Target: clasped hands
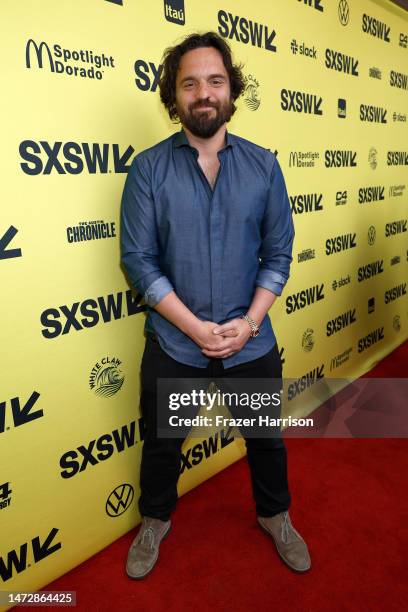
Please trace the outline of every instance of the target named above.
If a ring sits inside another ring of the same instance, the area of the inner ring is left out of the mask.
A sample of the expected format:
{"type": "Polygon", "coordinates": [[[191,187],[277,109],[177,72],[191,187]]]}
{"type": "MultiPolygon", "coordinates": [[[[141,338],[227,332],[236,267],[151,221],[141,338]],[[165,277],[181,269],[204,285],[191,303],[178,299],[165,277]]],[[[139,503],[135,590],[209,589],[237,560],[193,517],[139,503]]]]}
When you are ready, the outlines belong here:
{"type": "Polygon", "coordinates": [[[241,318],[236,318],[221,325],[215,323],[210,321],[200,321],[198,333],[195,340],[206,356],[214,358],[226,358],[240,351],[251,336],[251,329],[247,321],[241,318]]]}

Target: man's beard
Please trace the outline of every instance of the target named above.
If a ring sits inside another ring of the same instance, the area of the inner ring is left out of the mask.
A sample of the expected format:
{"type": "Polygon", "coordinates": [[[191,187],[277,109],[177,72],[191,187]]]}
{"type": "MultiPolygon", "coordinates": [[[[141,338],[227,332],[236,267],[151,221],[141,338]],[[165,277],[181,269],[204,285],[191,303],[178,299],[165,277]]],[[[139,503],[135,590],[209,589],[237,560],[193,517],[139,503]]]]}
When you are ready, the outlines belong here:
{"type": "Polygon", "coordinates": [[[189,106],[186,113],[181,108],[177,107],[179,117],[181,122],[194,136],[202,138],[211,138],[225,122],[229,121],[233,112],[233,102],[218,103],[214,104],[204,100],[200,100],[194,104],[189,106]],[[215,109],[215,113],[212,111],[206,111],[194,110],[206,106],[211,107],[215,109]]]}

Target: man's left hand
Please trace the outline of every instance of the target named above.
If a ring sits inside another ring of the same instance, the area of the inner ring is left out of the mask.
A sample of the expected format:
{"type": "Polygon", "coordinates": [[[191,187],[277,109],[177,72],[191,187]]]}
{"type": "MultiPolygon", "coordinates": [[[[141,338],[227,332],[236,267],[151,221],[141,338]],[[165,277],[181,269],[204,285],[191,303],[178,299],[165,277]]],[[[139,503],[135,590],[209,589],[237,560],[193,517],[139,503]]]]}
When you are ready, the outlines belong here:
{"type": "Polygon", "coordinates": [[[223,337],[225,341],[215,350],[210,350],[202,349],[202,351],[206,356],[216,358],[226,358],[240,351],[251,336],[251,329],[247,321],[241,318],[237,318],[214,328],[212,332],[223,337]]]}

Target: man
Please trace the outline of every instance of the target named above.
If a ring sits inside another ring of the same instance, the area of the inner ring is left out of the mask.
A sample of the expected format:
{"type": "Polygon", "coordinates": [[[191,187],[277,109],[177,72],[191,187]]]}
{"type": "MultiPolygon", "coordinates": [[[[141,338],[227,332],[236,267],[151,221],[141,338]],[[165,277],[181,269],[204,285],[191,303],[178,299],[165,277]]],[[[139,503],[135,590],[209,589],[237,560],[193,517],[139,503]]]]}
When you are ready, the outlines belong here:
{"type": "MultiPolygon", "coordinates": [[[[288,279],[294,233],[286,187],[278,161],[269,150],[227,132],[226,124],[236,110],[234,103],[244,89],[241,67],[233,65],[229,45],[215,33],[189,35],[181,44],[165,51],[160,87],[161,99],[172,120],[181,120],[182,130],[136,156],[129,171],[122,200],[121,229],[122,261],[133,285],[144,298],[149,310],[145,328],[147,337],[141,368],[141,407],[146,426],[141,467],[139,508],[143,518],[141,528],[128,553],[126,571],[130,578],[143,578],[152,570],[158,558],[160,543],[171,527],[170,515],[176,506],[182,439],[159,438],[157,434],[157,378],[187,379],[219,376],[226,378],[281,378],[282,372],[278,349],[268,312],[288,279]]],[[[271,536],[282,559],[294,570],[302,572],[311,568],[307,545],[291,523],[288,511],[291,499],[288,489],[286,451],[282,438],[278,437],[257,439],[245,437],[258,523],[271,536]]]]}

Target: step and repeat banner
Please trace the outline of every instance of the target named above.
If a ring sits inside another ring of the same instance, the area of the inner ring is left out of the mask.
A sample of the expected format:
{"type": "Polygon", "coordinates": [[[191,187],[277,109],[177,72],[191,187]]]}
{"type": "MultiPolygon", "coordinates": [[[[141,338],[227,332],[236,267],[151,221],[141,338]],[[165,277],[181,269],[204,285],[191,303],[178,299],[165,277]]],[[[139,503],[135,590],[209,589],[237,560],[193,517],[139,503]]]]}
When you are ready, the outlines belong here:
{"type": "MultiPolygon", "coordinates": [[[[1,319],[2,325],[0,420],[0,591],[37,590],[109,544],[138,523],[137,497],[143,426],[139,411],[140,365],[144,342],[145,304],[128,284],[120,264],[119,227],[120,202],[126,174],[134,155],[178,130],[161,107],[158,92],[162,51],[191,32],[215,30],[230,43],[237,62],[243,62],[246,86],[229,130],[276,152],[285,176],[296,230],[291,276],[283,294],[270,311],[284,364],[284,375],[295,379],[287,398],[291,412],[306,416],[314,407],[302,392],[324,378],[357,378],[407,338],[408,39],[407,14],[390,3],[365,0],[292,0],[285,2],[230,0],[155,0],[149,3],[132,0],[42,0],[38,2],[3,0],[0,10],[2,25],[2,206],[0,230],[1,319]]],[[[206,439],[185,441],[179,493],[187,491],[243,455],[243,443],[224,430],[206,439]]]]}

